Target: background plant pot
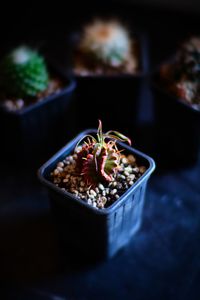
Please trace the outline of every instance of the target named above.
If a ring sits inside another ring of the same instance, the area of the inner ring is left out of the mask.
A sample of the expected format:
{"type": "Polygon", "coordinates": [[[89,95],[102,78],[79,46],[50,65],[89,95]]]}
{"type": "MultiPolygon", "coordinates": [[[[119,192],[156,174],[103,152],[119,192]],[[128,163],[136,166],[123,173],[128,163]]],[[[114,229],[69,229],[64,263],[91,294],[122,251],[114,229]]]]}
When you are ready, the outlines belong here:
{"type": "Polygon", "coordinates": [[[163,87],[158,82],[156,75],[152,86],[154,95],[155,103],[156,146],[157,154],[159,159],[163,164],[177,166],[184,166],[194,164],[198,160],[200,147],[200,112],[182,100],[171,94],[163,87]]]}
{"type": "Polygon", "coordinates": [[[41,159],[46,159],[64,144],[64,140],[71,138],[70,133],[70,126],[71,122],[70,115],[70,107],[76,84],[75,81],[62,74],[56,67],[51,68],[53,74],[63,80],[64,87],[58,92],[48,96],[39,102],[33,104],[14,112],[4,110],[6,109],[1,108],[0,113],[0,134],[2,142],[2,146],[1,151],[3,152],[3,156],[9,157],[9,161],[13,160],[14,162],[19,161],[21,162],[28,159],[30,164],[33,160],[32,157],[34,154],[34,161],[41,159]]]}
{"type": "Polygon", "coordinates": [[[139,46],[139,70],[136,74],[130,75],[117,74],[119,75],[83,76],[75,75],[77,82],[77,102],[80,108],[79,112],[80,112],[79,118],[80,122],[79,127],[80,130],[90,127],[96,126],[97,119],[102,119],[105,128],[109,129],[113,127],[120,131],[122,131],[126,134],[132,137],[137,124],[138,105],[141,99],[141,92],[144,87],[145,89],[145,75],[148,69],[148,57],[147,40],[145,35],[136,35],[135,38],[138,42],[139,46]]]}
{"type": "Polygon", "coordinates": [[[87,128],[95,127],[98,119],[102,119],[105,129],[110,129],[111,126],[131,137],[136,126],[138,109],[139,103],[144,92],[147,87],[145,79],[145,76],[148,70],[149,59],[148,46],[148,40],[146,34],[137,34],[133,35],[138,42],[139,54],[139,71],[132,75],[119,74],[117,75],[98,75],[82,76],[74,74],[73,67],[74,52],[79,41],[80,35],[79,33],[72,33],[66,42],[61,42],[56,45],[56,48],[51,48],[52,53],[50,55],[63,69],[66,73],[75,76],[77,83],[77,93],[76,102],[74,102],[74,113],[77,117],[76,130],[77,133],[87,128]]]}
{"type": "Polygon", "coordinates": [[[125,192],[116,202],[106,209],[101,210],[94,208],[82,200],[75,197],[71,194],[63,191],[50,181],[50,173],[55,168],[57,163],[72,152],[78,141],[87,133],[93,134],[95,131],[88,130],[81,133],[73,140],[62,149],[40,168],[39,173],[39,180],[45,185],[48,190],[49,194],[52,213],[54,215],[58,233],[66,252],[72,248],[78,249],[81,255],[86,254],[93,258],[107,258],[111,257],[130,240],[131,236],[138,230],[140,226],[147,182],[155,167],[154,161],[146,155],[122,143],[118,143],[129,153],[132,153],[137,157],[138,163],[146,166],[147,170],[134,185],[125,192]]]}

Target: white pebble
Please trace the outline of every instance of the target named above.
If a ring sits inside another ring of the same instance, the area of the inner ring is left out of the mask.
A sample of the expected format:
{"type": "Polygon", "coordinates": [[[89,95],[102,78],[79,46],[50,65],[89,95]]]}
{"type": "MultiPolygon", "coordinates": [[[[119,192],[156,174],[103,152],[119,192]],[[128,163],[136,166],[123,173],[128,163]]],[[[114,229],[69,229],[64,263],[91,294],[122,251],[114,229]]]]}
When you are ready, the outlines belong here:
{"type": "Polygon", "coordinates": [[[135,174],[130,174],[128,178],[128,179],[133,180],[135,179],[135,174]]]}
{"type": "Polygon", "coordinates": [[[129,176],[129,172],[125,171],[124,174],[124,175],[128,177],[129,176]]]}
{"type": "Polygon", "coordinates": [[[90,193],[91,195],[96,196],[96,192],[92,189],[91,188],[90,193]]]}
{"type": "Polygon", "coordinates": [[[58,175],[59,173],[59,172],[56,168],[54,171],[54,175],[58,175]]]}
{"type": "Polygon", "coordinates": [[[59,172],[62,172],[63,170],[64,169],[58,166],[57,169],[59,172]]]}
{"type": "Polygon", "coordinates": [[[99,183],[101,184],[98,185],[99,189],[103,191],[105,189],[103,185],[104,184],[99,183]]]}
{"type": "Polygon", "coordinates": [[[92,205],[92,201],[93,200],[89,199],[87,201],[88,204],[92,205]]]}
{"type": "Polygon", "coordinates": [[[122,163],[125,164],[129,163],[128,162],[127,158],[125,157],[122,158],[122,163]]]}
{"type": "Polygon", "coordinates": [[[113,189],[110,193],[111,195],[115,195],[117,193],[117,189],[113,189]]]}

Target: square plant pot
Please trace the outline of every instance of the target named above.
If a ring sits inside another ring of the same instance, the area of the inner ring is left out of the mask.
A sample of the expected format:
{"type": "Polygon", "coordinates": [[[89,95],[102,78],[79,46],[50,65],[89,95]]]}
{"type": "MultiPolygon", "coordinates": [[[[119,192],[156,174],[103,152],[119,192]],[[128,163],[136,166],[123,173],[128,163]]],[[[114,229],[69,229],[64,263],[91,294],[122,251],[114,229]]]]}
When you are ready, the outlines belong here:
{"type": "Polygon", "coordinates": [[[112,126],[118,130],[125,132],[125,134],[133,137],[135,129],[137,126],[137,117],[142,93],[142,89],[146,87],[145,82],[145,76],[148,70],[148,54],[147,39],[145,35],[138,35],[135,37],[138,41],[139,49],[139,71],[134,74],[100,75],[93,75],[85,76],[75,75],[77,82],[77,100],[80,106],[80,111],[82,112],[79,117],[80,123],[80,130],[83,129],[82,123],[88,128],[95,125],[97,119],[101,119],[107,129],[112,126]]]}
{"type": "Polygon", "coordinates": [[[140,101],[143,94],[142,90],[147,89],[146,77],[149,67],[148,39],[146,35],[141,33],[135,34],[135,38],[138,42],[139,64],[139,70],[134,74],[129,74],[97,75],[84,75],[86,76],[77,75],[74,71],[74,53],[80,37],[80,33],[72,33],[69,37],[65,47],[63,41],[52,54],[57,62],[60,58],[60,64],[65,72],[75,77],[77,82],[77,90],[76,105],[79,109],[77,112],[77,132],[89,128],[94,127],[97,119],[101,119],[105,128],[111,128],[111,125],[118,130],[125,132],[125,135],[134,136],[134,131],[137,126],[137,119],[140,101]],[[57,58],[54,56],[57,51],[57,58]]]}
{"type": "Polygon", "coordinates": [[[157,158],[163,166],[175,166],[180,167],[189,166],[195,164],[199,158],[200,144],[200,136],[199,132],[200,128],[200,111],[194,108],[183,100],[178,98],[167,90],[159,83],[157,73],[152,82],[152,88],[155,104],[155,117],[156,139],[156,144],[157,158]]]}
{"type": "Polygon", "coordinates": [[[38,102],[29,105],[17,111],[8,111],[2,107],[0,110],[0,134],[2,142],[1,150],[3,153],[4,158],[9,156],[9,160],[16,162],[20,156],[24,160],[28,159],[31,164],[30,150],[34,155],[34,162],[38,159],[46,159],[64,144],[64,138],[71,138],[70,135],[70,129],[71,119],[70,108],[76,85],[75,81],[65,75],[56,67],[49,67],[51,75],[52,73],[63,81],[63,88],[59,91],[42,99],[38,102]],[[66,134],[65,137],[61,136],[60,131],[63,136],[63,128],[66,134]]]}
{"type": "Polygon", "coordinates": [[[80,134],[63,148],[41,167],[38,174],[41,182],[48,190],[52,212],[55,219],[57,230],[61,243],[65,250],[72,248],[80,251],[79,253],[87,255],[88,254],[95,259],[104,259],[112,257],[120,249],[128,243],[130,239],[140,227],[147,183],[149,178],[155,167],[155,163],[151,158],[137,150],[120,142],[119,145],[123,146],[126,152],[130,154],[134,154],[139,162],[147,168],[146,172],[115,202],[107,208],[101,209],[97,209],[76,197],[68,192],[64,191],[51,182],[50,178],[50,174],[56,166],[58,162],[63,159],[73,151],[78,141],[88,133],[92,134],[97,131],[91,130],[87,130],[80,134]]]}

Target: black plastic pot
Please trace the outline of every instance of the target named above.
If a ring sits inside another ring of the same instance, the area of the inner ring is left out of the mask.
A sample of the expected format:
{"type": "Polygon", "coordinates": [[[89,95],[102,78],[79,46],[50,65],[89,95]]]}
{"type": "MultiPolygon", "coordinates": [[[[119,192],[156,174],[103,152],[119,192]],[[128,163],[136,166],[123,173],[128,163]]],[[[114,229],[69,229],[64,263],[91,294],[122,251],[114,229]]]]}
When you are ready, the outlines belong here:
{"type": "Polygon", "coordinates": [[[18,111],[7,111],[1,107],[0,114],[0,124],[1,148],[1,152],[3,152],[4,158],[7,157],[15,162],[18,160],[22,162],[28,158],[30,164],[34,155],[34,161],[41,159],[46,159],[62,146],[64,143],[64,139],[71,138],[70,131],[71,122],[70,115],[70,108],[71,102],[76,86],[75,81],[64,75],[54,67],[55,68],[51,68],[54,75],[63,80],[64,86],[62,90],[47,97],[18,111]]]}
{"type": "Polygon", "coordinates": [[[103,120],[104,128],[110,129],[112,126],[118,130],[124,132],[131,137],[134,136],[134,131],[137,125],[137,118],[142,88],[145,88],[145,75],[148,69],[148,58],[147,41],[145,35],[139,35],[135,37],[138,41],[139,45],[139,71],[133,75],[123,75],[123,74],[108,76],[103,75],[101,76],[80,76],[76,75],[78,96],[77,100],[79,103],[81,113],[79,117],[80,121],[80,129],[83,129],[83,123],[86,128],[96,126],[96,120],[99,119],[103,120]]]}
{"type": "Polygon", "coordinates": [[[75,76],[77,83],[77,90],[76,105],[75,109],[77,114],[77,121],[76,126],[78,132],[87,128],[95,127],[98,119],[103,120],[104,128],[109,129],[113,126],[117,130],[122,131],[127,135],[131,136],[137,124],[137,118],[139,105],[142,95],[142,89],[147,88],[145,78],[146,73],[147,75],[149,61],[148,52],[148,40],[145,34],[135,34],[135,39],[138,40],[139,48],[139,71],[131,76],[127,74],[83,76],[76,75],[73,71],[73,64],[74,52],[80,37],[79,33],[73,33],[69,38],[65,46],[64,43],[53,50],[52,56],[58,63],[58,59],[61,66],[66,73],[75,76]]]}
{"type": "Polygon", "coordinates": [[[199,158],[200,144],[200,111],[194,108],[183,100],[178,98],[169,92],[159,83],[157,74],[156,76],[155,74],[152,86],[155,102],[155,114],[156,136],[156,149],[158,158],[163,166],[176,166],[180,167],[195,164],[199,158]]]}
{"type": "Polygon", "coordinates": [[[79,140],[89,133],[94,133],[94,130],[87,130],[80,134],[56,154],[46,163],[39,169],[39,178],[48,190],[49,194],[52,213],[55,218],[56,225],[61,243],[67,253],[70,248],[78,249],[81,256],[85,254],[96,259],[110,258],[120,249],[128,243],[130,239],[140,227],[145,196],[147,182],[151,174],[155,168],[155,163],[150,157],[122,143],[118,143],[129,153],[133,153],[137,158],[138,162],[147,167],[147,171],[143,174],[135,184],[131,187],[113,204],[109,207],[101,210],[94,208],[82,200],[77,198],[71,194],[62,190],[50,181],[50,173],[56,166],[58,162],[71,153],[79,140]]]}

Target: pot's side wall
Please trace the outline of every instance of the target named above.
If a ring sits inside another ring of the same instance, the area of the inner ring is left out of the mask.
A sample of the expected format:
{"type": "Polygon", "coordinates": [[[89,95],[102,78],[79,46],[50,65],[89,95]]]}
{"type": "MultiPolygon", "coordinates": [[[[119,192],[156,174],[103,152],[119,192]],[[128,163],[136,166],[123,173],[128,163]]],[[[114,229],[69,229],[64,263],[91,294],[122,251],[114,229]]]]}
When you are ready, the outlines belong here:
{"type": "Polygon", "coordinates": [[[62,248],[64,248],[65,254],[67,254],[69,250],[80,251],[83,256],[89,256],[93,258],[103,258],[107,255],[106,251],[107,247],[107,237],[106,216],[101,214],[95,214],[94,212],[83,205],[81,205],[72,199],[68,199],[64,198],[59,194],[50,192],[50,202],[53,218],[54,216],[57,232],[60,239],[62,248]]]}
{"type": "Polygon", "coordinates": [[[123,204],[118,206],[115,210],[111,210],[110,214],[97,214],[83,205],[69,198],[65,198],[60,194],[51,191],[49,194],[50,198],[50,202],[53,218],[54,216],[58,236],[67,255],[68,249],[81,250],[81,253],[85,255],[89,255],[94,258],[110,258],[119,250],[128,243],[130,239],[139,228],[141,223],[145,195],[146,185],[148,178],[145,179],[127,198],[123,204]]]}
{"type": "Polygon", "coordinates": [[[125,196],[127,197],[124,203],[115,211],[109,216],[107,225],[108,231],[108,256],[110,257],[114,255],[118,250],[128,243],[130,239],[138,230],[140,226],[142,219],[142,215],[145,197],[146,186],[148,178],[146,178],[129,196],[125,196]]]}
{"type": "Polygon", "coordinates": [[[69,106],[73,96],[73,92],[67,91],[63,94],[56,93],[53,100],[42,104],[35,109],[28,111],[21,115],[18,115],[1,112],[2,115],[0,123],[3,127],[4,132],[3,137],[3,153],[8,154],[9,158],[22,157],[30,161],[30,150],[34,155],[34,159],[40,158],[45,159],[49,156],[66,142],[66,137],[72,138],[69,130],[70,126],[70,119],[66,117],[69,110],[69,106]],[[65,134],[62,133],[64,129],[65,134]]]}

